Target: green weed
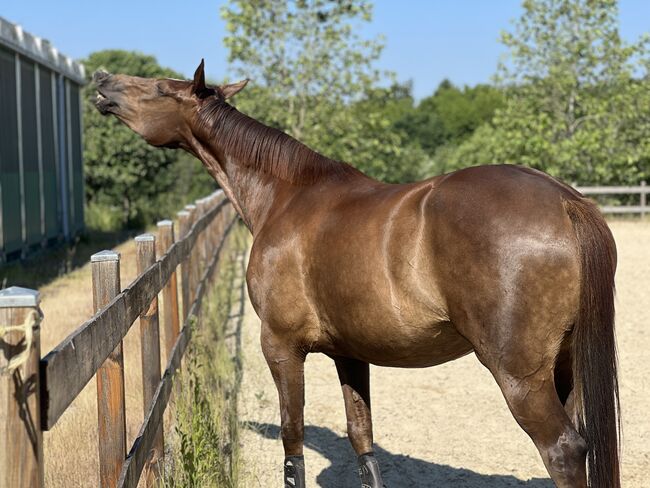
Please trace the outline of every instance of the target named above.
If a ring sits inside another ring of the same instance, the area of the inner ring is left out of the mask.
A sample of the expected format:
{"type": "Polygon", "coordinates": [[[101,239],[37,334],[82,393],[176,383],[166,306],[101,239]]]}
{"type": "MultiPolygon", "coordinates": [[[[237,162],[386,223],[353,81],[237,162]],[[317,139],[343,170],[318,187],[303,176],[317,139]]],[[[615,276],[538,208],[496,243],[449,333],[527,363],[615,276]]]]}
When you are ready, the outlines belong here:
{"type": "Polygon", "coordinates": [[[237,486],[239,471],[237,397],[241,376],[241,357],[239,339],[243,307],[243,254],[246,247],[246,239],[242,229],[236,228],[230,238],[228,247],[223,250],[222,262],[214,285],[205,298],[201,315],[194,324],[192,341],[183,366],[176,383],[176,399],[174,403],[174,433],[170,442],[172,453],[168,458],[163,486],[172,488],[183,487],[206,487],[233,488],[237,486]]]}

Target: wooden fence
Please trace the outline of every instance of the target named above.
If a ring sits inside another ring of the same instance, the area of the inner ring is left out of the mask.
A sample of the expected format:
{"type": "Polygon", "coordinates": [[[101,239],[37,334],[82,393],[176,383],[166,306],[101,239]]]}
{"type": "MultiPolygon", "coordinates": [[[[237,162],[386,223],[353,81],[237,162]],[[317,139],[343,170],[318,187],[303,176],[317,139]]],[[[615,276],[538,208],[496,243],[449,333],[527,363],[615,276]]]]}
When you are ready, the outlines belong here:
{"type": "Polygon", "coordinates": [[[103,251],[91,256],[92,288],[95,315],[41,359],[39,336],[42,319],[37,291],[14,287],[0,291],[0,445],[0,488],[39,488],[43,486],[43,462],[42,431],[50,430],[92,377],[96,376],[97,388],[100,482],[101,487],[136,487],[144,467],[149,480],[155,479],[163,451],[163,414],[172,393],[172,379],[181,362],[192,332],[190,324],[199,313],[203,296],[212,279],[228,235],[236,219],[236,213],[220,191],[178,212],[179,240],[175,242],[172,221],[158,222],[158,240],[152,233],[136,237],[138,277],[122,291],[120,281],[120,255],[114,251],[103,251]],[[144,409],[144,421],[137,437],[127,453],[125,413],[124,372],[122,340],[137,317],[140,324],[144,409]],[[159,292],[162,296],[167,366],[161,377],[158,301],[159,292]],[[177,269],[180,265],[182,313],[179,311],[177,269]],[[156,260],[156,247],[161,257],[156,260]]]}
{"type": "Polygon", "coordinates": [[[639,195],[639,205],[601,205],[601,212],[608,214],[639,214],[643,217],[646,213],[650,212],[650,207],[647,206],[647,194],[650,193],[650,187],[646,186],[646,182],[643,180],[639,186],[594,186],[576,187],[576,189],[586,196],[609,195],[639,195]]]}

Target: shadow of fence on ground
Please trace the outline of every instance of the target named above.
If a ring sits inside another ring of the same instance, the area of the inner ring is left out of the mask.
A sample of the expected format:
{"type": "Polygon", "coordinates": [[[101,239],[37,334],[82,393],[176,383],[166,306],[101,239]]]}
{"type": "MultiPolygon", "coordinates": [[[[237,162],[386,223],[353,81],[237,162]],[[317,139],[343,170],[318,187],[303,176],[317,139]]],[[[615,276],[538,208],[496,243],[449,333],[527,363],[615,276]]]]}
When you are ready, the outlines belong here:
{"type": "MultiPolygon", "coordinates": [[[[468,469],[457,468],[411,457],[407,455],[392,453],[375,444],[375,453],[380,464],[387,488],[396,488],[409,486],[445,488],[449,487],[476,488],[497,488],[514,487],[537,488],[553,488],[553,483],[548,479],[535,478],[527,481],[519,479],[511,475],[490,475],[478,473],[468,469]]],[[[305,447],[317,452],[328,459],[332,464],[317,475],[318,486],[325,488],[356,487],[360,485],[356,470],[356,457],[346,437],[338,435],[330,429],[310,425],[305,427],[305,447]]],[[[278,439],[280,434],[279,425],[265,423],[247,422],[244,426],[269,439],[278,439]]]]}

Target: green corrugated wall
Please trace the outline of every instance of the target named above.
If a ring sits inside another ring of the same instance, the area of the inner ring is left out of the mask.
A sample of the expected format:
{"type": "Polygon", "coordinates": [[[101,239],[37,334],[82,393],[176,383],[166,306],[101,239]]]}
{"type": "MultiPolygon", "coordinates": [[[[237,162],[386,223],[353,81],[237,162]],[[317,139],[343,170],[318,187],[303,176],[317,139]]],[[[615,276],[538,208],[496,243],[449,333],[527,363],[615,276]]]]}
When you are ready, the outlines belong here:
{"type": "Polygon", "coordinates": [[[74,223],[71,222],[71,228],[78,232],[84,229],[84,197],[83,174],[82,152],[81,145],[81,130],[79,89],[77,85],[70,83],[70,101],[69,105],[70,109],[71,133],[70,135],[72,164],[72,180],[73,186],[72,190],[74,223]]]}
{"type": "Polygon", "coordinates": [[[35,91],[36,87],[34,63],[22,59],[20,64],[21,74],[22,130],[23,164],[24,192],[26,244],[30,246],[40,243],[43,238],[41,230],[41,219],[39,157],[37,132],[38,128],[35,91]]]}
{"type": "Polygon", "coordinates": [[[41,67],[40,72],[40,90],[41,120],[43,165],[45,225],[46,239],[56,238],[61,233],[62,225],[60,213],[59,195],[60,195],[58,180],[56,146],[54,128],[54,115],[52,86],[53,76],[51,71],[41,67]]]}
{"type": "Polygon", "coordinates": [[[83,213],[84,204],[83,169],[81,139],[80,88],[78,84],[22,55],[18,56],[20,61],[18,77],[16,70],[16,53],[0,45],[0,260],[22,256],[46,243],[72,237],[84,229],[83,213]],[[68,227],[64,226],[64,213],[67,217],[68,227]],[[17,114],[20,106],[20,119],[17,114]]]}
{"type": "Polygon", "coordinates": [[[4,253],[11,253],[22,248],[22,230],[20,196],[20,183],[17,114],[16,85],[15,54],[3,48],[0,48],[0,176],[2,231],[2,242],[4,253]]]}

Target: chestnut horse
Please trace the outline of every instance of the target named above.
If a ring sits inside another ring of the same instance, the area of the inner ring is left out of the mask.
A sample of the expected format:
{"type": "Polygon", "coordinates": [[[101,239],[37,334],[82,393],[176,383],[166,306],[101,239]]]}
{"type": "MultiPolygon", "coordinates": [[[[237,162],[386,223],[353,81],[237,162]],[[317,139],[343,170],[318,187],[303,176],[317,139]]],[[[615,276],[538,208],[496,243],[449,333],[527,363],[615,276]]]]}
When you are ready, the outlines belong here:
{"type": "Polygon", "coordinates": [[[307,353],[320,352],[334,359],[342,387],[350,442],[357,454],[362,487],[378,488],[384,484],[374,455],[369,388],[369,363],[386,366],[420,368],[444,363],[473,352],[495,378],[516,421],[531,438],[557,487],[619,488],[618,394],[614,326],[614,282],[616,251],[613,237],[598,209],[572,188],[539,171],[510,164],[469,168],[416,183],[391,185],[378,182],[346,164],[322,156],[278,130],[270,128],[239,112],[226,101],[244,87],[247,81],[221,86],[207,86],[202,61],[192,81],[149,79],[95,72],[98,110],[112,114],[154,146],[179,147],[199,158],[227,195],[254,237],[246,279],[252,304],[261,321],[261,345],[279,393],[286,488],[305,487],[303,448],[304,364],[307,353]]]}

